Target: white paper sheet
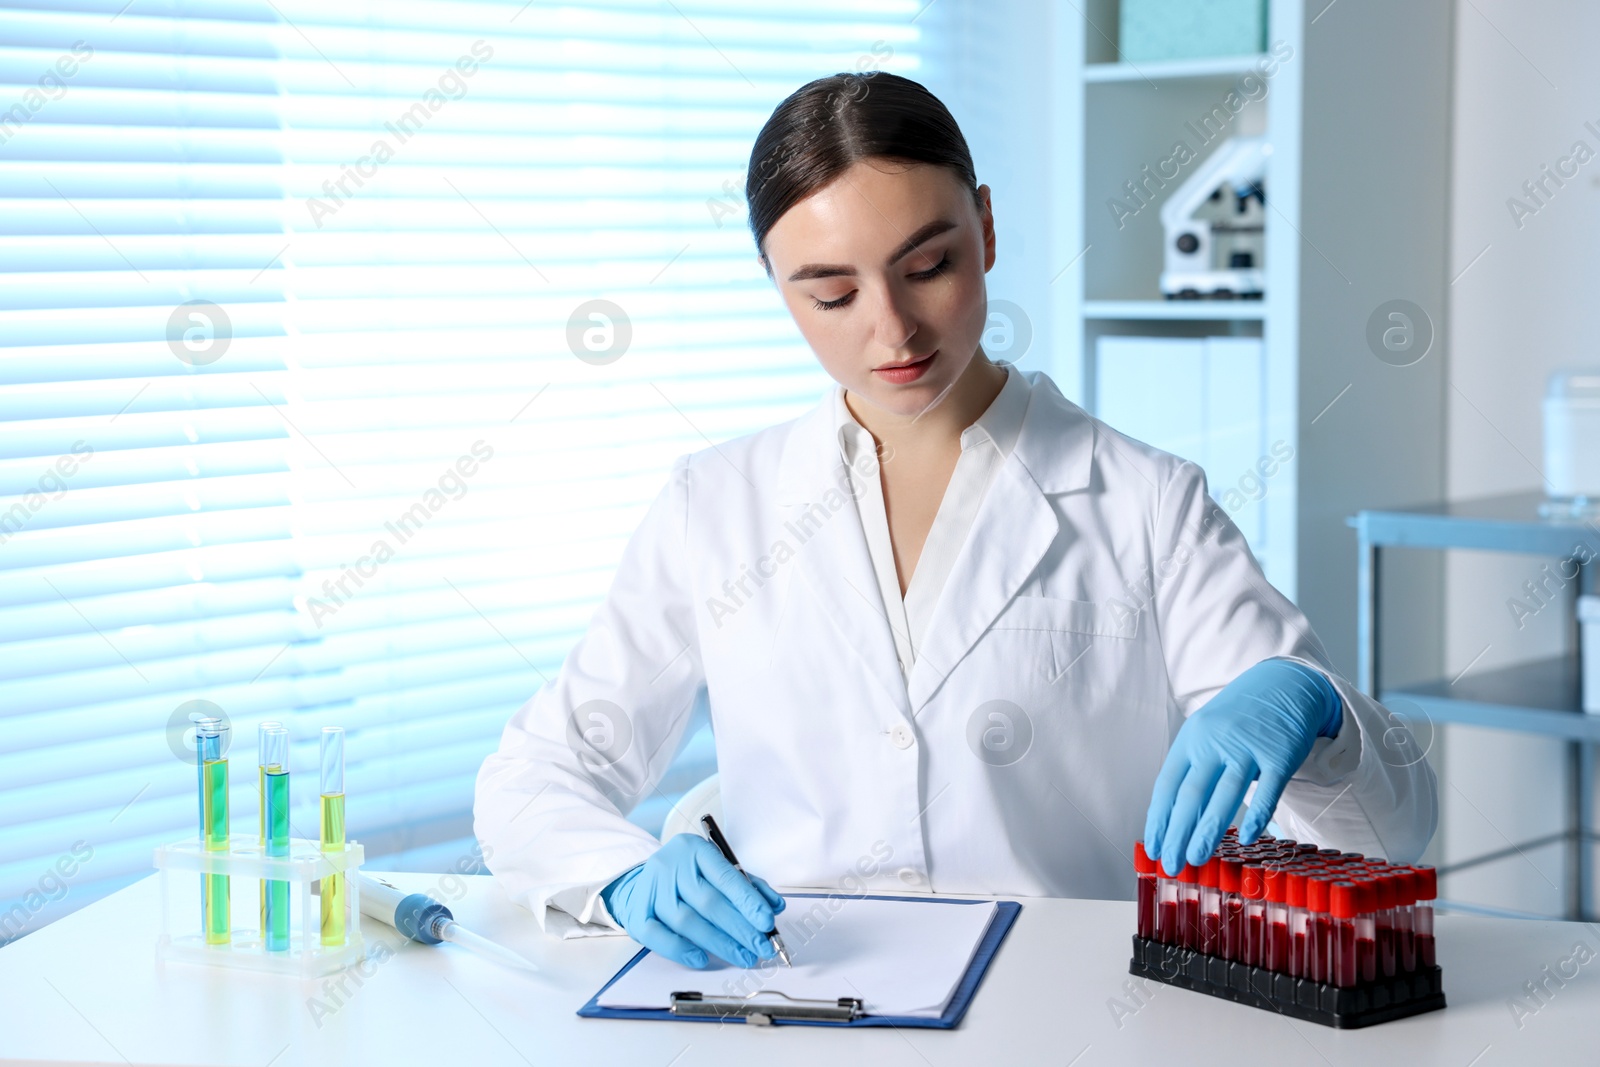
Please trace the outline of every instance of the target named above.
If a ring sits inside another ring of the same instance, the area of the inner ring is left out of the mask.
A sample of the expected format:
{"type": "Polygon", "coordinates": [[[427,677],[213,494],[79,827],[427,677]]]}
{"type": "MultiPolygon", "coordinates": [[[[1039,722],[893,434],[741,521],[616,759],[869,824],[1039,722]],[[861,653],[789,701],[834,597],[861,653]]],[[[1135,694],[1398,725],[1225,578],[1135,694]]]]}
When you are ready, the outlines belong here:
{"type": "Polygon", "coordinates": [[[742,996],[776,990],[795,998],[833,1000],[842,997],[861,997],[867,1014],[927,1017],[941,1016],[997,910],[994,903],[958,904],[935,901],[891,901],[842,896],[815,898],[792,896],[777,923],[794,965],[790,969],[774,958],[747,970],[713,958],[711,968],[699,970],[683,966],[651,952],[600,996],[599,1006],[618,1008],[667,1008],[673,992],[696,991],[705,996],[742,996]]]}

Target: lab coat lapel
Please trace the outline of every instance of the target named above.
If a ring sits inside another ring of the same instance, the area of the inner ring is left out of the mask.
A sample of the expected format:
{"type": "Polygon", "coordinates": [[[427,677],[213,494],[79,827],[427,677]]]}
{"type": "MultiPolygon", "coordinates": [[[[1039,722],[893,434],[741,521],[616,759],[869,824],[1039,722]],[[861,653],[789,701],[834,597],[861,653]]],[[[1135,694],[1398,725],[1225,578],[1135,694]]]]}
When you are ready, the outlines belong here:
{"type": "Polygon", "coordinates": [[[832,396],[795,422],[780,463],[777,502],[788,542],[796,545],[798,570],[841,635],[844,643],[905,717],[910,715],[905,684],[857,506],[846,469],[831,428],[832,396]]]}
{"type": "Polygon", "coordinates": [[[1070,492],[1089,485],[1094,436],[1092,422],[1084,411],[1065,399],[1048,379],[1033,371],[1030,402],[1014,450],[997,471],[957,557],[929,621],[907,682],[912,716],[917,715],[956,666],[1035,571],[1062,529],[1048,494],[1070,492]]]}

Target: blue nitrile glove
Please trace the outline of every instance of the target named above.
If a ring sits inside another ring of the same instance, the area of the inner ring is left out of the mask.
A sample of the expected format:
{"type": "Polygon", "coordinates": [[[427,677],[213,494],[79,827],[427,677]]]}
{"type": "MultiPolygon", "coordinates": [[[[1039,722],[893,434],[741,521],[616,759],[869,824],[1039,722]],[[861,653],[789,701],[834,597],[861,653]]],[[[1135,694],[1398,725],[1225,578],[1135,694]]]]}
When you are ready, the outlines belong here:
{"type": "Polygon", "coordinates": [[[765,932],[775,929],[774,917],[787,903],[759,877],[747,878],[731,865],[708,839],[686,832],[673,837],[645,862],[612,881],[600,894],[610,913],[635,940],[658,954],[690,967],[707,967],[709,954],[748,969],[776,952],[765,932]]]}
{"type": "Polygon", "coordinates": [[[1173,875],[1186,863],[1198,866],[1211,856],[1252,781],[1261,778],[1238,832],[1241,843],[1252,843],[1265,828],[1288,781],[1305,760],[1318,736],[1336,736],[1342,723],[1341,697],[1322,673],[1291,661],[1275,658],[1262,661],[1247,669],[1186,720],[1173,742],[1155,784],[1144,835],[1145,850],[1173,875]]]}

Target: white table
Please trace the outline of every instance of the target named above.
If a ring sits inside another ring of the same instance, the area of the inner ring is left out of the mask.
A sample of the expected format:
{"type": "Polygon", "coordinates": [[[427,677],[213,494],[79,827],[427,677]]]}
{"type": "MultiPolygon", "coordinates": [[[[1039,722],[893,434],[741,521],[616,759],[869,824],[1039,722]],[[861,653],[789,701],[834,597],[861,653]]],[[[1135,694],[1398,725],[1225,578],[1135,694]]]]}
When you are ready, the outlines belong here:
{"type": "MultiPolygon", "coordinates": [[[[330,1014],[315,1021],[307,1000],[325,995],[320,982],[155,960],[154,945],[159,926],[159,880],[150,877],[0,950],[0,1058],[53,1062],[205,1064],[470,1064],[479,1067],[581,1063],[641,1067],[835,1065],[1018,1065],[1311,1063],[1459,1067],[1515,1063],[1592,1063],[1600,1059],[1600,931],[1586,924],[1442,916],[1437,924],[1448,1009],[1361,1030],[1338,1031],[1158,984],[1140,1006],[1127,971],[1134,917],[1131,903],[1028,898],[959,1029],[947,1032],[581,1019],[573,1014],[635,950],[625,937],[552,940],[486,876],[479,876],[451,909],[462,922],[519,950],[544,968],[540,975],[521,976],[452,947],[406,944],[330,1014]],[[1549,979],[1545,1006],[1517,1019],[1508,1003],[1530,983],[1556,971],[1581,943],[1594,958],[1568,964],[1564,987],[1549,979]]],[[[407,891],[438,885],[437,875],[386,875],[407,891]]],[[[364,937],[395,939],[394,932],[363,916],[364,937]]]]}

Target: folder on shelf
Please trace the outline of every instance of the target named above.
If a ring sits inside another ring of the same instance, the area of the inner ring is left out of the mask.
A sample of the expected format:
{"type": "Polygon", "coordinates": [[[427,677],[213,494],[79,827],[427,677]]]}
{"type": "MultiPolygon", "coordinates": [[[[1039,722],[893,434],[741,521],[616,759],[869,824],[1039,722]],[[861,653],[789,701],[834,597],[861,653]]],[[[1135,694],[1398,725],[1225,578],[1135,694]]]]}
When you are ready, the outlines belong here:
{"type": "Polygon", "coordinates": [[[694,970],[642,949],[577,1012],[582,1017],[722,1021],[735,1019],[754,1024],[885,1026],[949,1029],[958,1025],[999,946],[1022,909],[1018,902],[930,897],[860,896],[847,894],[787,894],[788,907],[778,917],[778,927],[795,965],[789,969],[772,959],[747,970],[714,959],[712,968],[694,970]]]}

